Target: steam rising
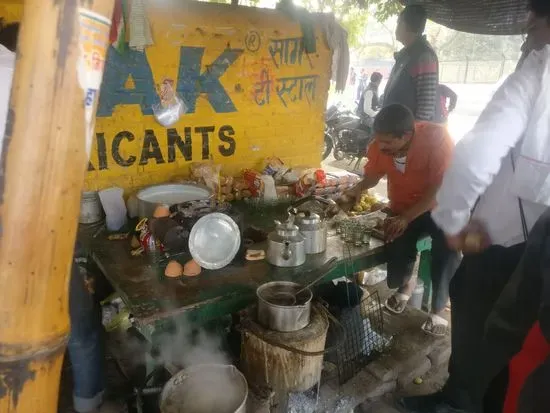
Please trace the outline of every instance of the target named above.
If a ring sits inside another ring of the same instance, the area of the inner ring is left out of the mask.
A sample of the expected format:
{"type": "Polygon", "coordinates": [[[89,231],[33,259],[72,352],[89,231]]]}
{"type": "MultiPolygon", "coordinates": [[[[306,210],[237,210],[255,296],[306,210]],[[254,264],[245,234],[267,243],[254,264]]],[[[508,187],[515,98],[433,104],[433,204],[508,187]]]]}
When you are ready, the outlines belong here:
{"type": "Polygon", "coordinates": [[[221,337],[208,333],[203,330],[193,331],[189,323],[185,321],[180,321],[174,333],[164,334],[158,338],[160,357],[165,364],[177,366],[179,368],[188,369],[194,366],[217,365],[212,368],[205,367],[194,371],[181,380],[176,380],[165,400],[161,405],[162,413],[235,413],[246,395],[246,387],[241,378],[230,368],[226,369],[218,365],[231,365],[230,359],[223,351],[221,337]]]}

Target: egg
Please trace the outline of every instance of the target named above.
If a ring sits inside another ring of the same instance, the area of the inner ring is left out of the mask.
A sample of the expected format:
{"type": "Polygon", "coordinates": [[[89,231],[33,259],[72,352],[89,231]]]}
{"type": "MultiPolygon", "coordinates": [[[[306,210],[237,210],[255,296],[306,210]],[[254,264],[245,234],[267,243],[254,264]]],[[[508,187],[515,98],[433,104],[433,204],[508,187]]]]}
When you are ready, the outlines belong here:
{"type": "Polygon", "coordinates": [[[184,265],[183,270],[183,274],[190,277],[197,276],[201,273],[201,268],[199,264],[194,260],[190,260],[184,265]]]}
{"type": "Polygon", "coordinates": [[[182,274],[183,276],[184,268],[179,262],[173,260],[168,263],[168,264],[165,270],[165,276],[172,278],[176,278],[181,276],[182,274]]]}
{"type": "Polygon", "coordinates": [[[155,209],[153,215],[154,218],[170,217],[170,212],[169,207],[168,207],[165,205],[158,205],[155,209]]]}

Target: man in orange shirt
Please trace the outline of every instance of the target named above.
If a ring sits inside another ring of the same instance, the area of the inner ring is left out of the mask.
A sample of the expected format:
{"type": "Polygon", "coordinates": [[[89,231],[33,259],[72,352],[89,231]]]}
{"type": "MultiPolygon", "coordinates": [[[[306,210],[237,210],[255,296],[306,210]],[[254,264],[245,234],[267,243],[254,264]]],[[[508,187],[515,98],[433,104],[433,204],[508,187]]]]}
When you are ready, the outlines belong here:
{"type": "Polygon", "coordinates": [[[415,122],[412,112],[403,105],[393,104],[383,108],[374,120],[374,140],[368,150],[363,180],[342,198],[342,204],[353,205],[363,192],[377,185],[382,177],[387,176],[391,215],[384,224],[386,243],[386,254],[388,273],[388,287],[398,289],[386,302],[386,308],[395,315],[403,312],[415,286],[411,280],[417,253],[416,244],[419,238],[429,234],[432,238],[431,273],[433,288],[432,310],[429,318],[422,327],[425,332],[433,335],[440,336],[446,333],[448,323],[441,315],[445,308],[448,298],[448,287],[459,261],[459,257],[457,253],[448,248],[444,235],[431,219],[430,212],[435,205],[435,196],[450,161],[454,145],[445,128],[439,125],[425,122],[415,122]]]}

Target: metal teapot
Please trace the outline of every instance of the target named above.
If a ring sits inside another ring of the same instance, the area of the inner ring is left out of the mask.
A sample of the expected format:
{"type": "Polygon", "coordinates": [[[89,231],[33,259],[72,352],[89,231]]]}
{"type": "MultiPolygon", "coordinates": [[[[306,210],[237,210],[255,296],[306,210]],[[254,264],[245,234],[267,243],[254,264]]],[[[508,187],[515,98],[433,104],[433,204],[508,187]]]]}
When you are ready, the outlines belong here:
{"type": "Polygon", "coordinates": [[[324,252],[327,246],[327,224],[318,214],[307,211],[305,212],[300,212],[296,217],[296,223],[299,229],[299,231],[305,239],[305,250],[306,254],[316,254],[324,252]]]}
{"type": "Polygon", "coordinates": [[[306,254],[316,254],[324,252],[327,246],[327,224],[326,219],[334,209],[335,203],[334,201],[314,196],[310,196],[302,199],[293,204],[288,211],[290,216],[295,216],[296,223],[300,232],[305,237],[305,248],[306,254]],[[322,211],[318,214],[310,210],[300,211],[299,207],[309,202],[314,202],[321,205],[322,211]]]}
{"type": "Polygon", "coordinates": [[[306,261],[305,244],[304,237],[300,234],[299,229],[293,222],[292,218],[284,223],[275,220],[276,229],[268,235],[268,244],[266,258],[270,264],[280,267],[294,267],[302,265],[306,261]]]}

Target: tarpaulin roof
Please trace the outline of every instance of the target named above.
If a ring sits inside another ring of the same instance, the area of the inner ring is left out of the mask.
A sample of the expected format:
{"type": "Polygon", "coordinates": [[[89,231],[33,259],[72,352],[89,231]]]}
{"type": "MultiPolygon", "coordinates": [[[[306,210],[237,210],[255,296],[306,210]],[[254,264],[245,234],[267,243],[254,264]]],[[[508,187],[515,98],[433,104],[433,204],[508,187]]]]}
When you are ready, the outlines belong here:
{"type": "Polygon", "coordinates": [[[429,18],[434,21],[447,27],[460,31],[480,34],[505,35],[521,34],[526,23],[528,0],[400,0],[404,4],[421,4],[427,9],[429,18]]]}

